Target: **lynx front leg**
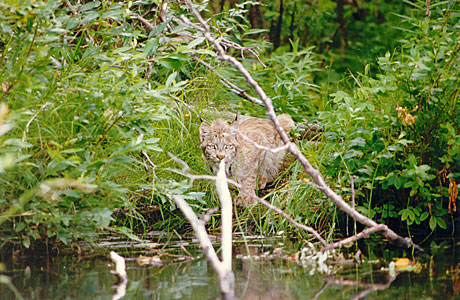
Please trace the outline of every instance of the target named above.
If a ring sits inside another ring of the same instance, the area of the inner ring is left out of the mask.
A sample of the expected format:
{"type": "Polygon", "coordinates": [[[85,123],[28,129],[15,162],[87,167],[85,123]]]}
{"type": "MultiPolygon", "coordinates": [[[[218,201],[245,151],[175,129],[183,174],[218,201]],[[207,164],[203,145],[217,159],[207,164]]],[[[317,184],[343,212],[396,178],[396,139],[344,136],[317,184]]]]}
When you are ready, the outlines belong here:
{"type": "Polygon", "coordinates": [[[249,176],[245,178],[239,178],[238,182],[242,185],[241,191],[242,195],[236,196],[235,201],[236,205],[244,207],[250,206],[256,203],[256,200],[247,195],[248,194],[252,196],[256,196],[255,192],[256,186],[257,181],[255,176],[249,176]]]}

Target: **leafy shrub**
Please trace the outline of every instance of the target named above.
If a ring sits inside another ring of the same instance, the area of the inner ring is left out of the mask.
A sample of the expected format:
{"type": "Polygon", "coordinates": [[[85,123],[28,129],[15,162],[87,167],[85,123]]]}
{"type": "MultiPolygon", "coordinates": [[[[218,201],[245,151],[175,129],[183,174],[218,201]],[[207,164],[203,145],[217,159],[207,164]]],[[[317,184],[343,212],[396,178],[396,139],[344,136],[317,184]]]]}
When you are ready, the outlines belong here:
{"type": "Polygon", "coordinates": [[[447,185],[456,185],[460,181],[458,143],[460,128],[457,118],[459,114],[458,89],[460,63],[458,33],[459,16],[457,3],[443,2],[432,8],[430,16],[425,18],[425,9],[416,5],[412,16],[400,16],[406,24],[406,36],[397,50],[378,59],[380,73],[372,76],[367,67],[363,75],[352,76],[357,87],[350,92],[340,90],[332,95],[331,110],[320,113],[320,119],[327,123],[328,147],[333,151],[326,165],[329,175],[339,179],[338,186],[350,186],[350,176],[355,175],[359,188],[356,192],[360,200],[361,211],[371,217],[381,221],[398,218],[408,225],[428,223],[431,230],[438,228],[446,229],[451,222],[453,210],[448,208],[454,206],[457,195],[451,193],[455,188],[448,189],[447,185]]]}
{"type": "Polygon", "coordinates": [[[102,227],[130,234],[125,226],[132,227],[134,220],[143,220],[130,196],[152,173],[145,172],[140,154],[141,150],[153,154],[161,152],[153,122],[169,119],[169,100],[164,96],[182,87],[186,81],[176,81],[175,68],[182,68],[181,58],[174,58],[169,48],[161,51],[166,41],[154,38],[142,43],[147,37],[128,22],[119,22],[133,16],[126,5],[120,3],[94,2],[65,7],[60,0],[22,5],[14,2],[2,4],[0,39],[3,51],[0,66],[2,90],[1,100],[8,104],[15,126],[8,134],[0,137],[1,153],[14,158],[15,166],[2,174],[2,187],[0,191],[0,210],[2,214],[2,229],[7,240],[28,248],[36,241],[58,240],[65,243],[75,238],[93,238],[102,227]],[[160,57],[154,64],[167,66],[153,71],[150,78],[146,77],[148,65],[146,59],[157,52],[160,57]],[[124,212],[125,217],[114,223],[114,212],[124,212]]]}

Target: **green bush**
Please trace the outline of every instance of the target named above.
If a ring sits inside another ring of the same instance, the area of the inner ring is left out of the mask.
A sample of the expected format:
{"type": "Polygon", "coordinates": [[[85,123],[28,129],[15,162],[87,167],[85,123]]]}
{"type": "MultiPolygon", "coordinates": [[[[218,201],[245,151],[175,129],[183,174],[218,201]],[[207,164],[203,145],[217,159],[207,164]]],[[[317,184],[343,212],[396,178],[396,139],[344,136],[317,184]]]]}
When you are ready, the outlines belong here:
{"type": "Polygon", "coordinates": [[[458,39],[459,10],[458,3],[450,1],[432,6],[430,15],[425,18],[425,8],[415,6],[412,16],[400,16],[406,25],[406,36],[395,51],[378,59],[379,73],[372,75],[367,67],[365,72],[352,78],[357,86],[350,92],[340,90],[333,94],[329,111],[321,112],[319,117],[327,126],[328,147],[333,151],[328,160],[326,170],[327,174],[338,179],[338,186],[347,190],[350,185],[350,176],[357,176],[355,181],[358,186],[356,193],[360,201],[358,209],[370,217],[383,222],[398,218],[407,225],[422,224],[433,231],[437,228],[446,229],[453,226],[454,211],[450,210],[449,197],[455,201],[458,196],[450,193],[449,184],[458,185],[460,174],[459,137],[460,127],[457,117],[460,112],[459,97],[460,43],[458,39]]]}
{"type": "Polygon", "coordinates": [[[129,22],[122,22],[132,17],[132,12],[123,4],[96,1],[70,7],[63,6],[61,1],[29,3],[25,5],[14,2],[2,4],[0,39],[3,49],[0,66],[1,82],[3,89],[0,100],[8,105],[15,127],[0,139],[2,157],[14,157],[14,167],[1,174],[0,207],[4,242],[13,242],[28,248],[35,241],[58,240],[65,243],[75,238],[92,238],[103,228],[129,233],[126,227],[132,227],[136,219],[142,222],[143,217],[136,212],[136,204],[131,195],[143,194],[141,188],[152,173],[144,171],[141,150],[153,156],[161,150],[154,123],[170,118],[171,112],[170,100],[165,96],[183,87],[186,81],[176,81],[177,70],[183,67],[183,60],[165,46],[166,41],[156,38],[150,39],[129,22]],[[155,54],[160,58],[155,60],[150,78],[146,78],[148,57],[155,54]],[[126,215],[114,223],[114,211],[126,215]]]}

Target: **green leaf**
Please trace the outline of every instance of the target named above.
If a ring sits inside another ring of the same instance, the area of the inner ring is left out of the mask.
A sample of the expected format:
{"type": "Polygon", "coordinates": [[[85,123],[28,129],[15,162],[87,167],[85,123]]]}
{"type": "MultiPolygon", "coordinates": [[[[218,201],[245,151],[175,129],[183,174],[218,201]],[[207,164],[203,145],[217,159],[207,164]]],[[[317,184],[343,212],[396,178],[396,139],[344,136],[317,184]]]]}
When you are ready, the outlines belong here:
{"type": "Polygon", "coordinates": [[[125,235],[129,238],[136,241],[142,241],[134,234],[133,234],[131,230],[125,227],[117,227],[114,229],[125,235]]]}
{"type": "Polygon", "coordinates": [[[76,153],[86,150],[82,148],[72,148],[70,149],[66,149],[61,152],[63,153],[76,153]]]}
{"type": "Polygon", "coordinates": [[[198,38],[197,38],[193,40],[192,39],[192,43],[191,41],[187,46],[189,49],[193,49],[194,48],[200,44],[205,40],[205,37],[200,37],[198,38]]]}
{"type": "Polygon", "coordinates": [[[269,30],[265,29],[251,29],[247,31],[243,34],[248,35],[258,34],[260,33],[269,32],[269,30]]]}
{"type": "Polygon", "coordinates": [[[394,186],[398,189],[400,189],[403,183],[403,181],[401,177],[399,176],[395,176],[394,182],[394,186]]]}
{"type": "Polygon", "coordinates": [[[82,5],[78,10],[81,12],[87,11],[100,6],[101,4],[101,2],[97,1],[91,1],[86,4],[82,5]]]}
{"type": "Polygon", "coordinates": [[[409,164],[412,167],[417,166],[417,161],[414,155],[412,154],[410,155],[409,156],[409,160],[408,158],[409,164]]]}
{"type": "Polygon", "coordinates": [[[29,148],[33,146],[31,143],[25,142],[20,139],[16,138],[12,138],[7,140],[3,143],[3,146],[12,146],[16,147],[20,149],[25,148],[29,148]]]}
{"type": "Polygon", "coordinates": [[[447,227],[446,223],[444,219],[440,217],[436,217],[436,221],[437,225],[443,229],[446,229],[447,227]]]}
{"type": "Polygon", "coordinates": [[[358,137],[356,138],[355,138],[351,140],[346,144],[351,147],[356,146],[361,147],[365,147],[366,143],[366,142],[362,137],[358,137]]]}
{"type": "Polygon", "coordinates": [[[65,232],[61,231],[59,232],[58,232],[57,236],[60,241],[62,241],[66,246],[68,243],[69,234],[65,232]]]}
{"type": "Polygon", "coordinates": [[[123,11],[122,7],[124,7],[120,4],[115,4],[106,12],[101,15],[101,19],[104,18],[111,18],[115,20],[120,20],[122,17],[123,11]]]}
{"type": "Polygon", "coordinates": [[[30,239],[27,235],[26,238],[25,236],[22,242],[24,247],[28,249],[30,246],[30,239]]]}
{"type": "Polygon", "coordinates": [[[178,74],[177,72],[174,72],[170,74],[167,79],[165,85],[167,87],[171,86],[171,85],[175,80],[178,74]]]}
{"type": "Polygon", "coordinates": [[[26,228],[26,224],[25,222],[21,222],[17,224],[15,228],[15,232],[19,232],[25,229],[26,228]]]}
{"type": "Polygon", "coordinates": [[[436,227],[436,218],[433,216],[431,216],[429,223],[429,225],[432,231],[434,231],[436,227]]]}
{"type": "Polygon", "coordinates": [[[425,211],[425,212],[422,213],[420,217],[421,222],[422,221],[426,220],[429,216],[429,213],[425,211]]]}
{"type": "Polygon", "coordinates": [[[146,44],[143,50],[143,54],[146,56],[152,55],[152,54],[156,52],[156,51],[160,45],[159,41],[160,37],[154,37],[156,38],[149,39],[146,44]]]}
{"type": "Polygon", "coordinates": [[[182,62],[180,60],[173,58],[163,58],[158,60],[158,62],[164,67],[168,69],[178,69],[182,66],[182,62]]]}
{"type": "Polygon", "coordinates": [[[98,18],[99,18],[99,13],[96,11],[90,11],[92,12],[88,12],[80,22],[80,24],[86,24],[98,18]]]}

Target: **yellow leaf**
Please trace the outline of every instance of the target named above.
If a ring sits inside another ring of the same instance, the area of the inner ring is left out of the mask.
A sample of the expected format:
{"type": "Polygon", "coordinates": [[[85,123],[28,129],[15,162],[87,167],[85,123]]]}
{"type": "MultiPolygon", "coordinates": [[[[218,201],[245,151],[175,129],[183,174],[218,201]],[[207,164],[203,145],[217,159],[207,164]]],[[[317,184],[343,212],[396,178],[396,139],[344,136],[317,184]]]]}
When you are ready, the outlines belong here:
{"type": "Polygon", "coordinates": [[[404,269],[408,267],[411,263],[409,259],[407,258],[398,258],[395,263],[396,268],[399,269],[404,269]]]}

